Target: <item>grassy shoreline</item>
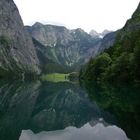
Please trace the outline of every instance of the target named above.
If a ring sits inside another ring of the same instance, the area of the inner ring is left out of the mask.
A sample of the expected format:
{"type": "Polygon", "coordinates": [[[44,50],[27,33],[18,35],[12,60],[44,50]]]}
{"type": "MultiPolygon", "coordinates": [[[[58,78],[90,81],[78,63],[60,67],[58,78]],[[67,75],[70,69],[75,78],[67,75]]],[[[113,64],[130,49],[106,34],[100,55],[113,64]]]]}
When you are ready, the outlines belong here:
{"type": "Polygon", "coordinates": [[[41,80],[44,81],[57,82],[68,82],[69,80],[68,76],[69,78],[69,74],[53,73],[50,74],[45,74],[41,76],[41,80]]]}

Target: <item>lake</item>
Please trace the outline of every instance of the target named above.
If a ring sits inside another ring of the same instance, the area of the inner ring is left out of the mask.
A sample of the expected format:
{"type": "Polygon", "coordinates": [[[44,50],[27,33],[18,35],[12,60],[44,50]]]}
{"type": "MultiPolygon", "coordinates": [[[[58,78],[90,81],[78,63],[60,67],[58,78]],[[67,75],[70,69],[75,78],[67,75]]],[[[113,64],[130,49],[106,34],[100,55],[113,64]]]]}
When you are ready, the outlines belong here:
{"type": "Polygon", "coordinates": [[[86,88],[81,88],[78,83],[66,82],[59,82],[55,83],[51,82],[45,82],[41,83],[40,81],[30,82],[6,82],[2,81],[0,84],[0,140],[123,140],[134,139],[138,140],[140,137],[139,129],[140,127],[139,113],[140,115],[139,106],[139,91],[138,89],[120,88],[115,89],[110,87],[109,89],[105,87],[101,88],[92,84],[87,86],[86,88]]]}

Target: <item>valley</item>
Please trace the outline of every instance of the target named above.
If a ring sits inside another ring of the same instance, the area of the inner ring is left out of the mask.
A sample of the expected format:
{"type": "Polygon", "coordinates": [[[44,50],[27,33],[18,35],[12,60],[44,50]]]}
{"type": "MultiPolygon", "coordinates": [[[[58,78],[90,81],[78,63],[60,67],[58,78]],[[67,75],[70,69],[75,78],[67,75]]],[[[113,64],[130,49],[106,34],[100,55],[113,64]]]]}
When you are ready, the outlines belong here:
{"type": "MultiPolygon", "coordinates": [[[[71,29],[61,24],[48,24],[43,21],[49,19],[43,19],[41,21],[35,20],[38,14],[33,16],[35,18],[33,24],[28,25],[24,25],[21,15],[23,15],[21,8],[20,12],[13,0],[0,0],[0,140],[94,140],[140,140],[140,134],[140,70],[140,2],[130,19],[128,19],[123,27],[114,31],[105,29],[103,32],[99,33],[93,29],[88,33],[79,27],[71,29]]],[[[69,5],[65,2],[59,1],[58,5],[54,4],[57,8],[65,3],[63,14],[68,10],[69,5]]],[[[104,18],[104,12],[99,7],[100,15],[98,19],[104,19],[103,27],[105,27],[105,21],[110,20],[104,18]]],[[[25,7],[30,9],[31,13],[35,6],[36,0],[32,4],[25,7]]],[[[81,1],[76,7],[77,14],[80,7],[81,1]]],[[[54,8],[50,8],[52,13],[57,14],[54,8]]],[[[71,6],[70,13],[73,12],[75,5],[71,6]]],[[[39,14],[41,10],[38,9],[39,5],[37,5],[36,10],[39,14]]],[[[83,14],[77,18],[89,17],[83,14]]],[[[109,13],[113,13],[113,7],[109,13]]],[[[86,7],[87,0],[83,6],[86,7]]],[[[81,10],[86,13],[86,9],[81,10]]],[[[118,9],[114,13],[119,13],[118,9]]],[[[44,11],[48,5],[45,5],[44,11]]],[[[43,13],[46,15],[50,13],[43,13]]],[[[101,3],[105,7],[111,3],[105,6],[101,3]]]]}

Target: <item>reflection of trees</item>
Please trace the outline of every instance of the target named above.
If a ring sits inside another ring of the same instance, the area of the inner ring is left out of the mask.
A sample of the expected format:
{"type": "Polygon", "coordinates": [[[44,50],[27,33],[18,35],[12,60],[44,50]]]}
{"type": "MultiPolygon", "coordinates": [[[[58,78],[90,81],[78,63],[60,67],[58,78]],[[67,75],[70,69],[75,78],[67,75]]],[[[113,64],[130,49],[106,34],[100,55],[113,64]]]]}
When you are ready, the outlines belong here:
{"type": "Polygon", "coordinates": [[[96,121],[102,116],[102,112],[96,104],[90,102],[88,97],[85,91],[81,89],[78,85],[69,83],[46,83],[40,84],[40,82],[26,82],[28,83],[20,82],[4,82],[0,84],[0,140],[18,140],[20,134],[22,129],[30,129],[36,132],[47,130],[54,130],[63,129],[68,126],[73,126],[80,127],[92,119],[96,121]]]}
{"type": "Polygon", "coordinates": [[[140,89],[135,87],[127,86],[120,86],[116,87],[108,86],[102,86],[102,87],[95,85],[97,84],[89,83],[91,84],[86,84],[86,88],[88,92],[91,99],[95,102],[97,102],[98,105],[106,111],[108,111],[115,116],[118,121],[118,125],[123,129],[124,129],[128,136],[129,137],[135,140],[136,140],[140,139],[140,132],[139,134],[140,126],[140,119],[139,121],[140,115],[140,109],[139,111],[140,105],[140,89]]]}
{"type": "Polygon", "coordinates": [[[43,130],[54,130],[63,129],[68,126],[73,126],[80,127],[92,119],[97,119],[101,116],[101,112],[98,106],[90,102],[85,91],[84,91],[77,85],[70,83],[44,83],[40,89],[40,93],[35,106],[34,110],[32,114],[31,126],[35,132],[37,132],[43,130]]]}
{"type": "Polygon", "coordinates": [[[38,90],[37,90],[40,84],[39,82],[30,83],[14,82],[9,83],[1,82],[0,87],[0,139],[3,140],[18,140],[19,137],[22,129],[25,128],[31,115],[33,110],[34,104],[38,95],[38,90]]]}

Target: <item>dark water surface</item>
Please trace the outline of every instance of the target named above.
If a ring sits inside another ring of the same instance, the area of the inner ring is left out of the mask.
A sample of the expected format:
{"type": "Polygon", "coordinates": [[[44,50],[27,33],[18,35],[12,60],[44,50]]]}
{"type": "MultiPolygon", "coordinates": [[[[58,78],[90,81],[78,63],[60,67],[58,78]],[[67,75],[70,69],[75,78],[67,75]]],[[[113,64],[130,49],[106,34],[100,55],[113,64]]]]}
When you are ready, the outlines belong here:
{"type": "Polygon", "coordinates": [[[134,139],[139,140],[140,136],[139,131],[140,126],[139,113],[140,113],[139,108],[139,92],[138,90],[123,88],[117,90],[113,88],[101,88],[91,85],[87,86],[87,89],[82,89],[78,84],[68,83],[52,83],[48,82],[44,83],[38,81],[34,82],[1,82],[0,85],[0,140],[123,140],[134,139]]]}

